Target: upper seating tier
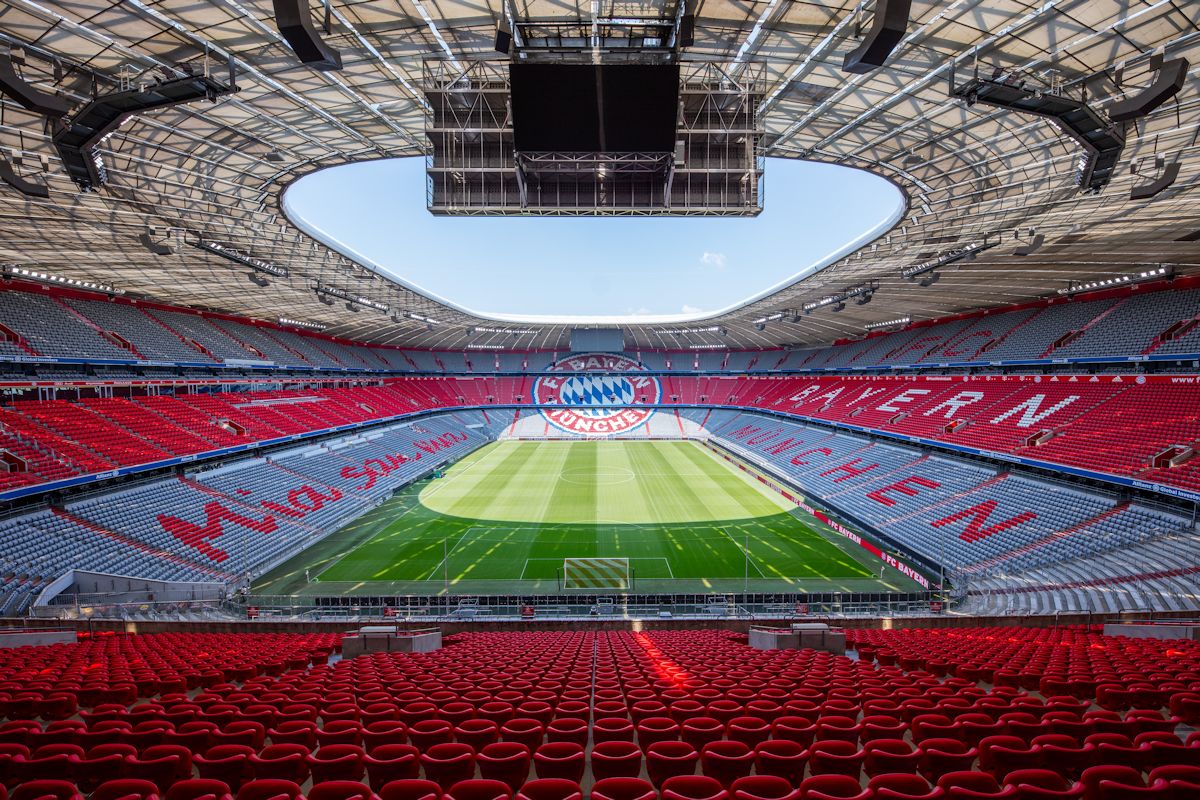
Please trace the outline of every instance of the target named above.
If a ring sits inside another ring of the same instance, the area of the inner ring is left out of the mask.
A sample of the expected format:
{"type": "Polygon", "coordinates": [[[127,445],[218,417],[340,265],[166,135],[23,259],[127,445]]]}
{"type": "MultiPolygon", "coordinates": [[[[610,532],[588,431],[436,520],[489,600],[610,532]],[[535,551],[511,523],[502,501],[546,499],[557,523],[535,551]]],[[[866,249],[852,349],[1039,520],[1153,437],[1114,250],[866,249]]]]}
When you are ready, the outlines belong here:
{"type": "MultiPolygon", "coordinates": [[[[1177,286],[1135,287],[1118,296],[1063,298],[1019,308],[991,310],[963,317],[925,322],[899,331],[873,333],[860,339],[800,350],[717,351],[684,349],[631,351],[627,355],[659,372],[765,372],[801,370],[867,370],[1008,362],[1060,362],[1064,359],[1171,359],[1200,352],[1200,288],[1187,279],[1177,286]]],[[[0,291],[0,359],[54,358],[254,366],[260,368],[361,370],[438,373],[541,371],[569,353],[549,351],[523,353],[455,351],[419,351],[349,343],[266,323],[130,301],[94,294],[17,284],[0,291]]]]}

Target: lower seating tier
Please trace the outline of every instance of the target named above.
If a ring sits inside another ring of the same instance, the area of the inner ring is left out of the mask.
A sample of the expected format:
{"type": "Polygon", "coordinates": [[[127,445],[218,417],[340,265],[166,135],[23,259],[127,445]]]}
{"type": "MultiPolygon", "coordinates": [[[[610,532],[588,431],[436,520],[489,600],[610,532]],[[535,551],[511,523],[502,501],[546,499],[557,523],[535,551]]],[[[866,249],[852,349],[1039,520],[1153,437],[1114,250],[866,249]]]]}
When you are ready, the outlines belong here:
{"type": "Polygon", "coordinates": [[[588,795],[599,800],[910,800],[1195,798],[1200,780],[1200,643],[1107,637],[1086,626],[847,630],[852,658],[811,650],[762,651],[749,647],[745,634],[717,630],[465,632],[446,637],[442,648],[428,654],[376,653],[341,660],[340,634],[217,634],[97,635],[72,644],[0,650],[0,783],[14,798],[225,798],[499,800],[568,800],[588,795]]]}
{"type": "Polygon", "coordinates": [[[231,582],[314,543],[372,507],[378,501],[447,460],[461,458],[495,437],[481,412],[451,412],[308,446],[281,451],[264,458],[248,458],[218,467],[198,468],[181,476],[159,480],[0,520],[0,611],[20,612],[47,583],[71,569],[167,581],[231,582]],[[364,463],[388,463],[387,471],[364,471],[364,463]]]}

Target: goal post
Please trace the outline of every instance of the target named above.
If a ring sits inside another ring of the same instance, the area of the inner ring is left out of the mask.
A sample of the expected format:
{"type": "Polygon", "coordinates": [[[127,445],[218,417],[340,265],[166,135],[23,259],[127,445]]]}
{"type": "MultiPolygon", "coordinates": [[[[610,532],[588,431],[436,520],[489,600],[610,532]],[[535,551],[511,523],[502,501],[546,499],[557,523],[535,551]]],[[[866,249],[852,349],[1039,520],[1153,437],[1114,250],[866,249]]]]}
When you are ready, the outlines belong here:
{"type": "Polygon", "coordinates": [[[631,588],[631,572],[628,558],[583,557],[583,558],[564,558],[562,573],[564,590],[627,590],[631,588]]]}

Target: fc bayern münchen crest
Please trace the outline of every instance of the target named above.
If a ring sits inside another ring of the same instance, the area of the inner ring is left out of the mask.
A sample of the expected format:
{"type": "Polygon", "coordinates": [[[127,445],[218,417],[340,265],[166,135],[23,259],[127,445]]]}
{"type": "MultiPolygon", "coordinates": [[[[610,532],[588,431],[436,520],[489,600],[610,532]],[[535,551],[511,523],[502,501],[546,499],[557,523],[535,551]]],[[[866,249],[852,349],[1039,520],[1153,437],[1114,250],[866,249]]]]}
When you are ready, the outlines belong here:
{"type": "Polygon", "coordinates": [[[562,431],[582,435],[612,435],[626,433],[644,424],[652,413],[652,409],[637,407],[657,404],[661,396],[661,384],[655,376],[628,373],[645,372],[645,367],[638,362],[620,355],[600,353],[590,353],[570,356],[554,363],[548,368],[551,373],[538,378],[533,389],[533,401],[542,407],[542,413],[549,423],[562,431]]]}

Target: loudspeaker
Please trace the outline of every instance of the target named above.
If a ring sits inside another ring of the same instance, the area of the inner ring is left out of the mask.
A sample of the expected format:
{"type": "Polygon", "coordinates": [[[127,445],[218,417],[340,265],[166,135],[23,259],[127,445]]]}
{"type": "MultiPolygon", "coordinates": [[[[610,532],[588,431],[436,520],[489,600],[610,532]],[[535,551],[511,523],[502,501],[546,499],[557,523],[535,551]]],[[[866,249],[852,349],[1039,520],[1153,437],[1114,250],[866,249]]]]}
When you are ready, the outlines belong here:
{"type": "Polygon", "coordinates": [[[1152,198],[1172,185],[1179,176],[1181,165],[1179,161],[1174,161],[1166,166],[1162,175],[1154,181],[1132,187],[1130,200],[1144,200],[1152,198]]]}
{"type": "Polygon", "coordinates": [[[273,0],[276,22],[280,33],[296,53],[301,62],[319,70],[326,71],[340,70],[342,66],[340,53],[324,43],[313,24],[308,0],[273,0]]]}
{"type": "Polygon", "coordinates": [[[1109,118],[1118,122],[1131,120],[1145,116],[1160,106],[1180,91],[1187,77],[1189,62],[1184,58],[1178,58],[1160,64],[1156,72],[1154,81],[1145,90],[1114,103],[1108,109],[1109,118]]]}
{"type": "Polygon", "coordinates": [[[695,15],[689,12],[681,16],[679,26],[677,38],[677,43],[679,47],[689,47],[694,44],[695,28],[695,15]]]}
{"type": "Polygon", "coordinates": [[[857,48],[845,56],[842,71],[860,74],[869,72],[883,65],[891,52],[903,37],[908,24],[911,5],[911,0],[877,0],[872,26],[866,36],[857,48]]]}
{"type": "Polygon", "coordinates": [[[157,241],[148,233],[143,233],[139,235],[139,242],[152,254],[158,256],[164,256],[173,254],[174,250],[168,243],[157,241]]]}
{"type": "Polygon", "coordinates": [[[0,180],[27,196],[45,199],[49,199],[49,190],[47,185],[31,182],[17,175],[10,162],[6,159],[0,159],[0,180]]]}
{"type": "Polygon", "coordinates": [[[494,49],[498,52],[507,55],[511,49],[513,37],[511,28],[507,21],[502,19],[497,25],[494,42],[494,49]]]}
{"type": "Polygon", "coordinates": [[[1024,257],[1032,254],[1042,247],[1045,241],[1045,236],[1042,234],[1035,234],[1028,243],[1023,244],[1019,246],[1013,251],[1012,255],[1024,257]]]}
{"type": "Polygon", "coordinates": [[[24,80],[16,73],[10,54],[2,54],[0,58],[0,93],[8,96],[27,109],[47,117],[61,118],[70,111],[71,105],[65,100],[55,95],[41,91],[24,80]]]}

